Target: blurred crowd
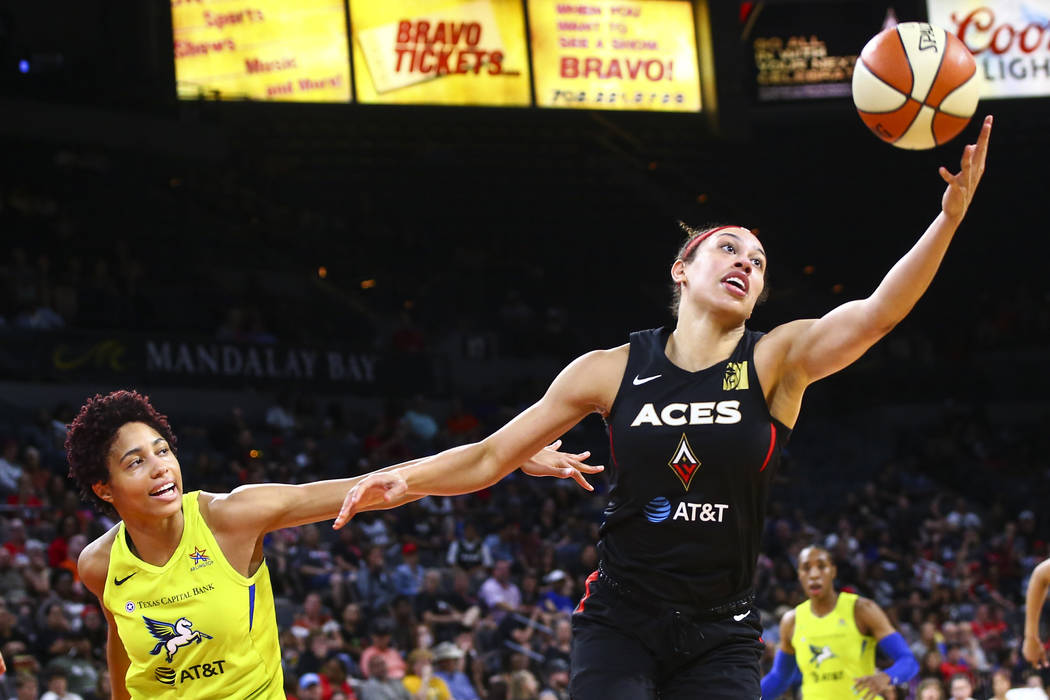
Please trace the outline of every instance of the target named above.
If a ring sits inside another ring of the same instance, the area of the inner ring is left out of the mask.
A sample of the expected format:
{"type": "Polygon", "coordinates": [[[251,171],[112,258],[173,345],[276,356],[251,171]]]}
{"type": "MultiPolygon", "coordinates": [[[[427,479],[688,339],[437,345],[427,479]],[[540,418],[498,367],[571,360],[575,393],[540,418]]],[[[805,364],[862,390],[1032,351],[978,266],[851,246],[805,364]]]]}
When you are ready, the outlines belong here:
{"type": "MultiPolygon", "coordinates": [[[[277,531],[266,537],[265,550],[276,599],[288,698],[567,700],[571,612],[581,596],[583,579],[594,569],[605,482],[598,477],[593,495],[572,483],[513,474],[495,487],[470,496],[424,499],[394,510],[360,515],[338,533],[321,525],[277,531]]],[[[1033,430],[1003,433],[957,410],[938,425],[882,437],[897,445],[866,483],[842,463],[826,473],[805,435],[790,447],[773,494],[755,585],[771,662],[780,615],[803,598],[793,565],[802,546],[820,541],[832,552],[838,569],[838,585],[870,597],[882,606],[921,662],[920,676],[895,696],[929,698],[918,690],[961,688],[952,698],[992,697],[996,684],[1042,683],[1019,656],[1024,587],[1032,567],[1048,555],[1045,515],[1034,506],[1045,499],[1046,465],[1023,465],[1022,472],[998,462],[1021,442],[1037,446],[1047,438],[1033,430]],[[999,488],[977,495],[966,487],[994,478],[999,488]],[[952,434],[965,424],[967,440],[952,434]],[[948,474],[941,467],[946,460],[957,468],[948,474]]],[[[0,457],[0,646],[10,670],[0,680],[0,698],[108,698],[104,651],[106,626],[97,603],[78,581],[75,563],[81,548],[113,523],[82,504],[64,476],[63,442],[69,406],[31,416],[8,416],[0,457]]],[[[476,439],[498,426],[513,409],[478,411],[462,402],[391,404],[377,416],[349,421],[334,411],[317,411],[309,397],[280,396],[254,420],[237,409],[215,425],[174,424],[187,489],[225,490],[262,481],[300,482],[361,472],[476,439]]],[[[601,441],[600,431],[582,429],[568,435],[570,443],[601,441]]],[[[843,428],[836,440],[843,444],[860,438],[843,428]]]]}

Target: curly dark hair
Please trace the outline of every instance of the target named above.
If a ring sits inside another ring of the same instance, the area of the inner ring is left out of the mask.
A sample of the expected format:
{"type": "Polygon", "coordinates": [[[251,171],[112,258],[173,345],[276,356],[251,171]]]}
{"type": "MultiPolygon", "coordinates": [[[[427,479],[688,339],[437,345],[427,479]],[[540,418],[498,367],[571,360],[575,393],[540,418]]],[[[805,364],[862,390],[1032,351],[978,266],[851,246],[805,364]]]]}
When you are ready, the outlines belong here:
{"type": "Polygon", "coordinates": [[[77,485],[84,500],[91,503],[99,510],[110,515],[115,514],[113,508],[94,493],[92,485],[99,482],[108,483],[109,475],[106,458],[120,428],[128,422],[140,422],[150,426],[167,441],[172,453],[176,455],[176,439],[166,417],[155,410],[148,398],[133,390],[118,390],[105,395],[97,394],[86,401],[73,421],[69,425],[65,445],[69,467],[68,475],[77,485]]]}

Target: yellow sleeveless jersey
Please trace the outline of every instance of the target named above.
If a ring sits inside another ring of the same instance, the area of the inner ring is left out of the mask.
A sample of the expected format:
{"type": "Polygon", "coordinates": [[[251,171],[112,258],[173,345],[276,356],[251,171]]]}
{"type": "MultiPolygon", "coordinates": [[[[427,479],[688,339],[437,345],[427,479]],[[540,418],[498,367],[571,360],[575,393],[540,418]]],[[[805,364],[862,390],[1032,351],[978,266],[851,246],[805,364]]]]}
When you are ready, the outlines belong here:
{"type": "Polygon", "coordinates": [[[166,564],[157,567],[143,561],[129,551],[124,523],[120,522],[111,551],[102,601],[116,621],[118,633],[130,660],[125,683],[132,698],[157,698],[178,697],[200,699],[281,700],[285,698],[274,601],[266,562],[250,578],[240,574],[227,562],[200,513],[198,503],[199,491],[183,494],[182,503],[185,526],[179,546],[166,564]]]}
{"type": "Polygon", "coordinates": [[[858,630],[854,615],[855,605],[858,595],[840,592],[835,608],[827,615],[819,618],[813,614],[808,600],[795,608],[795,624],[791,642],[795,650],[795,658],[802,675],[802,697],[806,700],[838,700],[855,697],[852,689],[855,679],[875,673],[875,638],[863,635],[858,630]]]}

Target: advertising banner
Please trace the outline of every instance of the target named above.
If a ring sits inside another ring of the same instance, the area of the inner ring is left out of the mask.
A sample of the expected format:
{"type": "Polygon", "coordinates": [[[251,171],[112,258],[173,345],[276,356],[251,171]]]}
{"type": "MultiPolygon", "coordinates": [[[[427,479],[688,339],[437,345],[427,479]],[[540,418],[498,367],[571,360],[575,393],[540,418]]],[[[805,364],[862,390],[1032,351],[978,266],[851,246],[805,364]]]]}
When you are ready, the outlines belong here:
{"type": "Polygon", "coordinates": [[[885,3],[858,2],[854,0],[840,0],[836,2],[792,2],[757,4],[743,18],[742,33],[749,45],[753,59],[754,95],[758,103],[843,97],[850,95],[854,67],[861,50],[870,38],[886,27],[897,23],[897,18],[885,3]]]}
{"type": "Polygon", "coordinates": [[[929,22],[957,35],[975,55],[981,98],[1050,96],[1050,0],[928,0],[929,22]]]}
{"type": "Polygon", "coordinates": [[[528,7],[537,105],[547,107],[596,109],[696,112],[702,108],[692,3],[680,0],[591,0],[587,2],[560,2],[556,0],[530,0],[528,7]]]}
{"type": "Polygon", "coordinates": [[[240,388],[251,386],[280,386],[286,384],[310,386],[318,390],[353,391],[360,394],[395,390],[401,383],[404,375],[424,386],[428,386],[430,372],[427,358],[418,356],[408,359],[394,355],[381,355],[365,349],[332,344],[323,346],[297,346],[273,343],[224,342],[202,337],[122,333],[109,334],[63,331],[51,333],[8,333],[3,335],[5,352],[0,353],[0,377],[68,382],[81,381],[106,381],[115,385],[136,384],[240,388]]]}
{"type": "Polygon", "coordinates": [[[240,99],[318,102],[348,102],[351,97],[351,89],[345,9],[342,0],[255,0],[248,5],[232,4],[225,0],[171,0],[173,25],[176,84],[179,97],[186,99],[240,99]]]}
{"type": "Polygon", "coordinates": [[[364,103],[509,106],[529,106],[531,102],[528,59],[525,37],[524,11],[520,0],[405,0],[398,2],[383,0],[351,0],[350,9],[357,99],[364,103]]]}

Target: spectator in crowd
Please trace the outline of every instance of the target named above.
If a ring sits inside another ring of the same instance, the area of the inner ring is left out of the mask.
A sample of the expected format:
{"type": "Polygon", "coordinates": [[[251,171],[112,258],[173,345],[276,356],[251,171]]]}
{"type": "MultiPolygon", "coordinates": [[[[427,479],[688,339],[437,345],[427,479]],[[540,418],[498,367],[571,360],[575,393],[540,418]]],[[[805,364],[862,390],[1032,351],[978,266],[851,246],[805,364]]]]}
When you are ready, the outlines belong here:
{"type": "Polygon", "coordinates": [[[940,681],[934,678],[927,678],[918,685],[916,696],[917,700],[946,700],[943,686],[940,681]]]}
{"type": "Polygon", "coordinates": [[[387,569],[383,549],[379,545],[373,544],[368,550],[364,561],[358,570],[356,577],[356,586],[359,600],[365,609],[372,615],[379,615],[388,609],[397,594],[396,586],[392,573],[387,569]]]}
{"type": "Polygon", "coordinates": [[[473,575],[478,571],[491,569],[493,562],[491,552],[480,536],[476,525],[472,520],[468,520],[463,527],[463,534],[451,543],[448,550],[446,560],[449,565],[460,568],[473,575]]]}
{"type": "Polygon", "coordinates": [[[408,655],[408,672],[403,679],[403,684],[414,700],[452,700],[452,695],[446,683],[441,677],[434,675],[433,668],[433,654],[426,648],[416,648],[408,655]]]}
{"type": "Polygon", "coordinates": [[[376,656],[381,657],[384,661],[383,669],[385,677],[396,680],[400,680],[406,672],[406,664],[398,650],[391,646],[391,642],[394,624],[390,618],[380,618],[374,625],[371,644],[362,652],[360,665],[365,672],[366,678],[371,676],[372,658],[376,656]]]}
{"type": "Polygon", "coordinates": [[[498,559],[493,567],[491,576],[483,582],[479,591],[479,596],[491,613],[494,620],[498,622],[507,612],[516,612],[522,603],[520,588],[511,579],[511,562],[506,559],[498,559]]]}
{"type": "Polygon", "coordinates": [[[14,439],[5,439],[0,450],[0,497],[5,497],[18,493],[19,485],[23,470],[17,460],[18,444],[14,439]]]}
{"type": "Polygon", "coordinates": [[[394,585],[398,594],[413,597],[417,596],[423,588],[424,569],[420,564],[418,547],[415,542],[407,542],[401,546],[402,561],[396,568],[394,574],[394,585]]]}
{"type": "Polygon", "coordinates": [[[41,695],[40,700],[84,700],[81,696],[75,693],[70,692],[68,688],[67,679],[64,671],[58,668],[52,668],[47,674],[47,691],[41,695]]]}
{"type": "Polygon", "coordinates": [[[454,700],[482,700],[472,682],[463,669],[463,662],[466,654],[453,641],[443,641],[433,648],[434,675],[445,682],[454,700]]]}
{"type": "Polygon", "coordinates": [[[366,671],[367,680],[360,686],[359,700],[413,700],[410,694],[402,682],[389,676],[385,657],[380,655],[374,655],[367,660],[366,671]]]}
{"type": "Polygon", "coordinates": [[[972,700],[973,688],[972,682],[969,675],[965,673],[956,673],[949,679],[949,683],[950,700],[972,700]]]}
{"type": "Polygon", "coordinates": [[[570,700],[569,689],[569,662],[561,658],[554,657],[548,660],[545,665],[546,681],[545,686],[540,695],[540,700],[570,700]]]}
{"type": "Polygon", "coordinates": [[[33,673],[18,672],[15,677],[15,686],[16,692],[15,697],[11,700],[43,700],[39,693],[39,685],[36,677],[33,673]]]}
{"type": "Polygon", "coordinates": [[[322,700],[322,692],[321,679],[317,673],[306,673],[299,677],[297,700],[322,700]]]}

